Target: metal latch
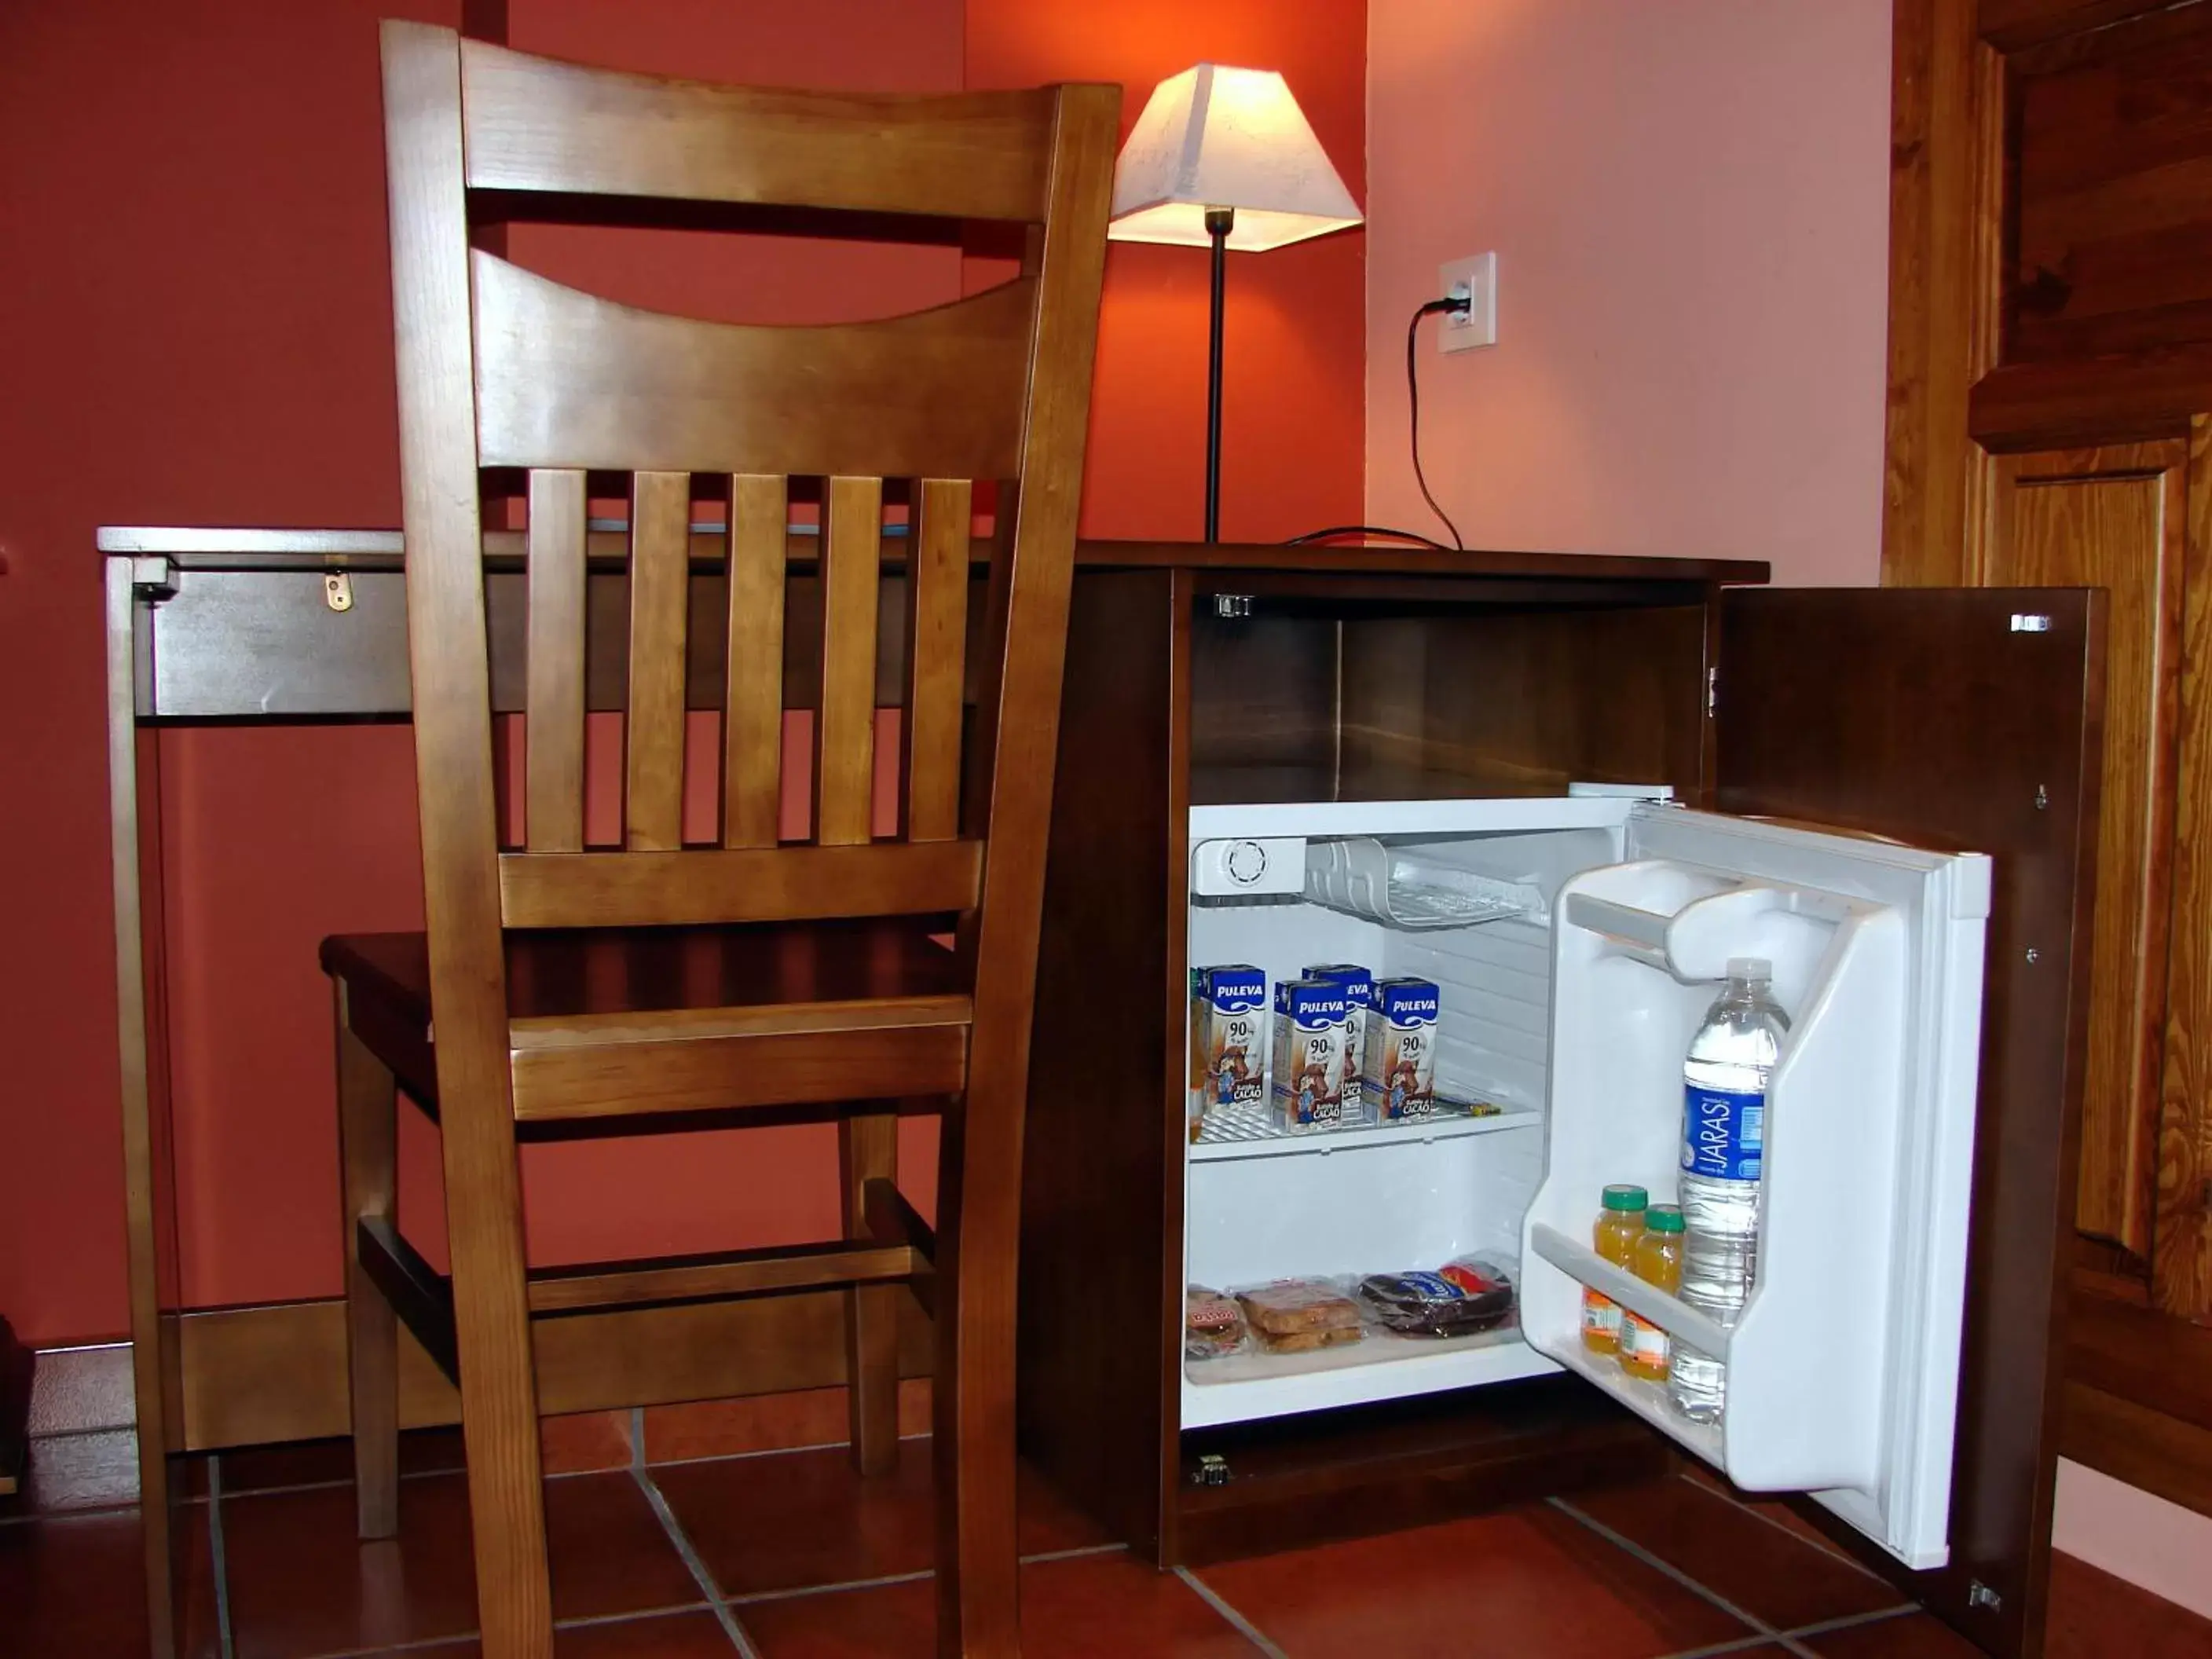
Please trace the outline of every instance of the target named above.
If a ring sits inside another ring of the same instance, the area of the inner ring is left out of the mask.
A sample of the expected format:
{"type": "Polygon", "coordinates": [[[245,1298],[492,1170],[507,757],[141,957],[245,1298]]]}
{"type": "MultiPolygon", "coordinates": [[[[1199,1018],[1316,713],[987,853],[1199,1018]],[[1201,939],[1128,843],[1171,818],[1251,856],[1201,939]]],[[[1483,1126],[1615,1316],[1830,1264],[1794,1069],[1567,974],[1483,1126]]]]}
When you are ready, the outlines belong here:
{"type": "Polygon", "coordinates": [[[354,605],[354,595],[349,573],[342,569],[327,570],[323,580],[325,602],[331,611],[343,613],[349,611],[354,605]]]}
{"type": "Polygon", "coordinates": [[[2043,613],[2013,613],[2010,617],[2010,631],[2016,633],[2047,633],[2052,629],[2052,617],[2043,613]]]}
{"type": "Polygon", "coordinates": [[[1717,714],[1717,665],[1708,666],[1706,676],[1706,713],[1710,719],[1717,714]]]}
{"type": "Polygon", "coordinates": [[[1967,1601],[1970,1607],[1994,1612],[2002,1609],[2002,1597],[1997,1591],[1978,1580],[1970,1581],[1967,1601]]]}
{"type": "Polygon", "coordinates": [[[1230,1483],[1231,1473],[1224,1457],[1217,1454],[1201,1455],[1191,1478],[1194,1484],[1206,1486],[1221,1486],[1230,1483]]]}
{"type": "Polygon", "coordinates": [[[133,588],[141,599],[154,602],[173,596],[176,591],[176,571],[173,562],[167,556],[157,555],[134,556],[131,561],[131,581],[133,588]]]}
{"type": "Polygon", "coordinates": [[[1249,594],[1217,593],[1213,596],[1215,614],[1218,618],[1231,619],[1248,618],[1252,615],[1253,598],[1249,594]]]}

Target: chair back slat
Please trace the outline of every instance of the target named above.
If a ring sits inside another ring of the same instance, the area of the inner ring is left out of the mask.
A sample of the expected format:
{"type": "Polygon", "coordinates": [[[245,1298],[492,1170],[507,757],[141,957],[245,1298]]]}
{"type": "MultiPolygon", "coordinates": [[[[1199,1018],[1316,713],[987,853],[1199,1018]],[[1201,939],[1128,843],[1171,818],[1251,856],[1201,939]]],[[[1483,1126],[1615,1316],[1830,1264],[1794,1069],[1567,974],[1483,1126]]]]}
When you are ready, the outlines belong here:
{"type": "Polygon", "coordinates": [[[635,475],[631,512],[630,607],[625,781],[625,846],[635,851],[672,851],[681,847],[685,726],[685,639],[689,584],[690,478],[684,472],[640,471],[635,475]]]}
{"type": "Polygon", "coordinates": [[[468,187],[725,202],[989,220],[1035,221],[1042,217],[1053,98],[1048,90],[972,93],[955,97],[889,94],[828,94],[702,84],[599,70],[537,58],[489,44],[465,40],[460,46],[468,187]]]}
{"type": "Polygon", "coordinates": [[[586,600],[586,512],[585,474],[576,470],[544,470],[530,474],[526,544],[526,845],[535,853],[574,853],[584,847],[585,624],[586,600]]]}
{"type": "Polygon", "coordinates": [[[816,840],[824,846],[861,844],[872,838],[877,641],[881,568],[881,479],[838,477],[830,479],[822,558],[823,624],[820,707],[816,725],[816,840]]]}
{"type": "Polygon", "coordinates": [[[479,250],[473,256],[480,465],[525,468],[583,466],[623,471],[676,467],[696,472],[1001,478],[1016,471],[1035,281],[1022,277],[951,304],[881,321],[800,328],[715,323],[644,311],[576,291],[479,250]]]}
{"type": "Polygon", "coordinates": [[[958,835],[973,492],[969,480],[932,479],[920,481],[910,538],[908,578],[908,682],[905,720],[902,732],[902,804],[904,834],[915,842],[951,840],[958,835]]]}
{"type": "Polygon", "coordinates": [[[722,845],[726,848],[774,848],[780,834],[781,790],[787,480],[781,476],[736,475],[731,479],[728,542],[727,659],[724,717],[722,845]]]}

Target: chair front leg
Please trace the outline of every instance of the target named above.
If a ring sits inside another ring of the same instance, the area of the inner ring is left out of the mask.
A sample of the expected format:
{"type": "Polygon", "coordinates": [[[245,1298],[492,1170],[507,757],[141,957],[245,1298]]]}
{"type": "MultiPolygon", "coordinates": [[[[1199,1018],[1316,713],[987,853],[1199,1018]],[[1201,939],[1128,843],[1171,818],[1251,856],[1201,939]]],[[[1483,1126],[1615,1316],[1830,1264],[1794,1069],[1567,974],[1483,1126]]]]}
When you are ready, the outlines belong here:
{"type": "Polygon", "coordinates": [[[334,981],[337,1083],[340,1139],[350,1414],[356,1477],[358,1536],[364,1540],[391,1538],[398,1530],[398,1322],[393,1309],[364,1268],[359,1255],[359,1224],[363,1217],[391,1218],[396,1196],[396,1084],[392,1074],[350,1030],[347,987],[334,981]]]}

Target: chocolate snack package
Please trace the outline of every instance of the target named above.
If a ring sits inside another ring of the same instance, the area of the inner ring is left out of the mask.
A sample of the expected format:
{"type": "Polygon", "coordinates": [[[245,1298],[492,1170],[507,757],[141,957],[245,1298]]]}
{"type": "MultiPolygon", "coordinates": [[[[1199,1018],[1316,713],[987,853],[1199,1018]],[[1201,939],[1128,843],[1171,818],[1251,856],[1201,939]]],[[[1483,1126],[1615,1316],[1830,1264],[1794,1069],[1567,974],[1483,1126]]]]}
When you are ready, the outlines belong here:
{"type": "Polygon", "coordinates": [[[1486,1255],[1468,1255],[1454,1259],[1438,1270],[1369,1275],[1360,1282],[1357,1296],[1364,1312],[1380,1326],[1398,1334],[1443,1338],[1470,1335],[1496,1328],[1511,1317],[1516,1305],[1512,1273],[1504,1263],[1486,1255]]]}

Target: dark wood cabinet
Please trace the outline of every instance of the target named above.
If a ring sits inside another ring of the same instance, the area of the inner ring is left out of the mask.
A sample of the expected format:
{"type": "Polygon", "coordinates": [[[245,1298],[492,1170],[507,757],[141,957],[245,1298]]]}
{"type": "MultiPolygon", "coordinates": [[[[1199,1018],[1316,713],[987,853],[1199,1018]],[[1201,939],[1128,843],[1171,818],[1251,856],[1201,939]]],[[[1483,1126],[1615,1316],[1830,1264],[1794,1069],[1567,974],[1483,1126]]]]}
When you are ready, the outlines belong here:
{"type": "Polygon", "coordinates": [[[1915,1573],[1869,1547],[1862,1553],[1992,1654],[2039,1650],[2058,1411],[2057,1346],[2087,1024],[2087,914],[2096,835],[2104,617],[2094,595],[2066,591],[1755,592],[1759,567],[1353,550],[1293,569],[1279,551],[1194,548],[1123,568],[1085,567],[1076,583],[1047,902],[1025,1178],[1020,1410],[1024,1448],[1120,1536],[1163,1564],[1193,1563],[1419,1522],[1649,1471],[1674,1454],[1667,1442],[1575,1376],[1551,1376],[1201,1428],[1183,1426],[1182,1329],[1186,1188],[1185,1025],[1190,811],[1225,803],[1547,799],[1577,783],[1668,786],[1682,803],[1993,855],[1979,1103],[1948,1565],[1915,1573]]]}

